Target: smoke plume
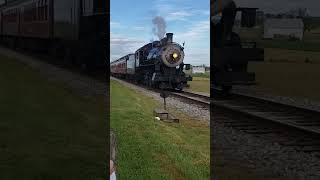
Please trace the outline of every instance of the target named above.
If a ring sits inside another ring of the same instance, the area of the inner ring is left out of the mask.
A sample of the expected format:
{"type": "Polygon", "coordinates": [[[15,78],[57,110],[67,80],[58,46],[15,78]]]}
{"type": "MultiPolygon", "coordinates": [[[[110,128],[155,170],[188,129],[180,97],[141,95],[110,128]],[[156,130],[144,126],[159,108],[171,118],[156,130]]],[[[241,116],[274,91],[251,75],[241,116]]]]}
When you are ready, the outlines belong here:
{"type": "Polygon", "coordinates": [[[164,19],[165,18],[163,18],[160,16],[156,16],[152,21],[155,27],[153,28],[153,32],[157,37],[158,35],[159,40],[163,38],[165,36],[166,32],[166,23],[164,19]]]}

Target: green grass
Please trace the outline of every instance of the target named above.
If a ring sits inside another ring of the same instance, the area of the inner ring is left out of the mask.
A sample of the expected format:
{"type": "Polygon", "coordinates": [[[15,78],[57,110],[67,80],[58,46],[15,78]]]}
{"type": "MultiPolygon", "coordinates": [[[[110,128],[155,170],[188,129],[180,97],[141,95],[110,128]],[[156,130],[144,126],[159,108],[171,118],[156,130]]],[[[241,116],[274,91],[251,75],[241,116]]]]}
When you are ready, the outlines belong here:
{"type": "Polygon", "coordinates": [[[310,32],[306,31],[304,34],[303,40],[301,41],[291,41],[283,39],[283,40],[279,39],[265,40],[263,40],[263,29],[261,28],[241,28],[239,31],[240,36],[243,41],[254,41],[258,43],[258,47],[268,48],[281,49],[295,50],[300,51],[304,51],[319,52],[320,50],[320,28],[316,28],[311,30],[310,32]]]}
{"type": "Polygon", "coordinates": [[[253,88],[261,90],[271,94],[285,96],[293,97],[301,99],[305,99],[304,98],[312,100],[320,101],[320,84],[318,83],[320,80],[320,74],[319,67],[320,69],[320,64],[300,63],[289,63],[267,62],[249,62],[249,71],[256,73],[256,79],[259,84],[251,88],[253,88]]]}
{"type": "Polygon", "coordinates": [[[198,77],[205,78],[210,78],[210,72],[205,72],[207,73],[195,73],[190,76],[194,77],[198,77]]]}
{"type": "Polygon", "coordinates": [[[210,78],[206,78],[205,76],[203,77],[199,76],[201,77],[193,77],[193,80],[187,83],[190,85],[189,90],[193,91],[194,92],[200,92],[210,94],[210,78]]]}
{"type": "Polygon", "coordinates": [[[275,48],[284,49],[295,50],[308,51],[312,51],[316,52],[320,51],[320,41],[309,41],[305,40],[301,41],[297,41],[279,40],[263,40],[263,47],[268,48],[275,48]]]}
{"type": "Polygon", "coordinates": [[[244,39],[249,39],[258,41],[265,49],[265,62],[249,62],[249,70],[256,73],[256,78],[259,85],[250,88],[261,90],[271,94],[299,98],[304,98],[320,101],[320,93],[319,95],[320,86],[318,82],[320,79],[320,70],[319,72],[320,64],[320,28],[314,28],[310,32],[306,31],[304,37],[303,41],[273,40],[261,40],[262,36],[262,29],[243,29],[241,34],[244,39]]]}
{"type": "Polygon", "coordinates": [[[107,175],[106,166],[106,135],[107,131],[105,127],[104,105],[102,100],[97,100],[85,99],[79,96],[62,84],[53,83],[49,83],[42,75],[16,60],[0,56],[0,61],[0,120],[0,179],[20,180],[23,179],[106,179],[107,175]]]}
{"type": "Polygon", "coordinates": [[[111,127],[115,132],[117,140],[117,152],[116,156],[118,179],[209,179],[210,175],[210,130],[208,125],[191,119],[180,112],[174,111],[175,115],[179,117],[181,122],[178,124],[166,123],[159,121],[154,121],[153,110],[161,105],[151,98],[145,96],[139,92],[136,92],[127,88],[115,81],[111,81],[111,127]]]}
{"type": "Polygon", "coordinates": [[[265,61],[268,62],[273,62],[292,63],[303,63],[307,62],[315,64],[320,64],[320,52],[302,51],[293,50],[281,49],[266,48],[264,49],[265,57],[265,61]]]}

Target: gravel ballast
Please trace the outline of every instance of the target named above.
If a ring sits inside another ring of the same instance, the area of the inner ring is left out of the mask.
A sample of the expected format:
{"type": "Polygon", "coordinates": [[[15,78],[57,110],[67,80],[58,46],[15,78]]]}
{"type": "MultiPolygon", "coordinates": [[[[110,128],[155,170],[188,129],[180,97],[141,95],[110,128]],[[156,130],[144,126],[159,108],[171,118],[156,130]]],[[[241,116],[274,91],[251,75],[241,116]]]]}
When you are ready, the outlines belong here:
{"type": "Polygon", "coordinates": [[[320,159],[314,154],[305,153],[296,151],[292,148],[282,146],[277,143],[271,141],[270,138],[266,139],[239,131],[231,128],[226,128],[219,124],[215,124],[214,129],[213,128],[215,138],[212,145],[216,151],[223,155],[223,157],[232,159],[230,160],[244,162],[249,169],[252,169],[266,175],[274,175],[285,176],[297,179],[308,179],[312,180],[319,179],[320,175],[320,159]]]}

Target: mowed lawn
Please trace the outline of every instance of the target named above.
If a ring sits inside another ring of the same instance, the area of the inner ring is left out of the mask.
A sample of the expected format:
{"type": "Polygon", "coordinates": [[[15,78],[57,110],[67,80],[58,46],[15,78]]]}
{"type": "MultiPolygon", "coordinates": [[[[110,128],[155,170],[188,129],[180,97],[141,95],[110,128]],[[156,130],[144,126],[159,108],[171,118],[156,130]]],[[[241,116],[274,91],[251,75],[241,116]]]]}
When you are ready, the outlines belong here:
{"type": "Polygon", "coordinates": [[[210,73],[207,73],[203,74],[192,74],[193,80],[188,82],[188,83],[190,86],[189,90],[193,91],[194,92],[198,92],[210,94],[210,73]]]}
{"type": "Polygon", "coordinates": [[[293,97],[300,99],[307,99],[315,101],[320,101],[320,70],[320,64],[304,63],[290,63],[268,62],[249,62],[249,71],[256,73],[256,81],[260,84],[251,87],[261,90],[270,94],[293,97]]]}
{"type": "Polygon", "coordinates": [[[319,54],[320,46],[320,28],[313,29],[304,33],[304,37],[302,41],[294,41],[274,39],[275,40],[261,40],[263,33],[262,29],[255,28],[251,29],[242,29],[241,36],[243,39],[256,40],[260,46],[264,47],[265,53],[265,62],[249,62],[249,71],[256,72],[256,79],[259,84],[249,88],[258,89],[264,91],[267,93],[276,95],[293,97],[300,99],[306,99],[320,101],[320,83],[318,83],[320,79],[320,52],[319,54]]]}
{"type": "Polygon", "coordinates": [[[241,28],[239,31],[240,36],[243,41],[256,42],[257,42],[258,47],[268,48],[279,49],[284,49],[300,51],[318,52],[320,49],[320,28],[312,29],[311,31],[307,31],[304,33],[303,40],[292,41],[285,39],[281,39],[277,38],[270,40],[264,40],[263,37],[263,29],[261,28],[241,28]]]}
{"type": "Polygon", "coordinates": [[[320,52],[313,51],[315,52],[309,51],[302,51],[283,49],[265,48],[264,51],[264,61],[267,62],[271,62],[290,63],[305,63],[320,64],[320,52]]]}
{"type": "Polygon", "coordinates": [[[111,81],[111,90],[110,94],[111,104],[110,115],[111,127],[116,134],[117,142],[117,152],[116,156],[118,179],[210,179],[210,130],[208,124],[200,121],[193,120],[186,116],[181,112],[175,111],[175,115],[179,117],[181,122],[179,124],[173,123],[167,123],[160,121],[155,121],[153,115],[153,110],[162,104],[143,94],[127,88],[115,81],[111,81]]]}
{"type": "Polygon", "coordinates": [[[27,179],[106,179],[108,175],[108,171],[106,167],[106,132],[107,134],[106,126],[105,107],[102,100],[95,100],[85,99],[79,96],[66,87],[66,85],[49,82],[39,73],[16,60],[1,56],[0,59],[0,163],[0,179],[16,180],[27,179]]]}
{"type": "Polygon", "coordinates": [[[187,83],[191,86],[188,89],[194,92],[198,92],[210,94],[210,79],[208,78],[197,77],[193,77],[193,80],[187,83]]]}

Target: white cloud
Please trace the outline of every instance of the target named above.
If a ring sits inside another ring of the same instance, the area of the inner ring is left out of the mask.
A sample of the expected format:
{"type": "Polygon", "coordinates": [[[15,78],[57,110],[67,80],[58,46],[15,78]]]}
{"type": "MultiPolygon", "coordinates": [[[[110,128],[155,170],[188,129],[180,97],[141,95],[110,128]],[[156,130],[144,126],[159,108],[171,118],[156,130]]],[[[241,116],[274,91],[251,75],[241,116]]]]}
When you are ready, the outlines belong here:
{"type": "Polygon", "coordinates": [[[185,42],[185,63],[188,63],[194,65],[199,65],[203,64],[210,65],[210,24],[209,19],[208,21],[204,21],[194,22],[190,27],[185,30],[187,31],[180,32],[176,32],[174,38],[176,42],[180,43],[185,42]],[[201,47],[198,46],[201,45],[201,47]]]}
{"type": "Polygon", "coordinates": [[[199,15],[203,15],[208,16],[209,19],[210,13],[210,9],[209,8],[205,10],[204,9],[200,10],[193,10],[193,13],[199,15]]]}
{"type": "Polygon", "coordinates": [[[188,12],[184,10],[179,10],[181,11],[170,12],[167,17],[166,20],[170,21],[175,20],[187,20],[187,17],[193,16],[194,14],[190,12],[188,12]]]}
{"type": "Polygon", "coordinates": [[[159,12],[160,13],[167,13],[171,11],[173,11],[173,7],[172,5],[168,3],[164,3],[160,1],[156,2],[155,1],[154,6],[155,10],[159,12]]]}
{"type": "Polygon", "coordinates": [[[198,40],[204,37],[209,37],[210,31],[210,24],[209,20],[207,21],[200,21],[195,23],[189,28],[184,32],[181,32],[177,33],[176,38],[179,39],[183,40],[183,39],[191,41],[198,40]]]}
{"type": "Polygon", "coordinates": [[[134,53],[136,49],[137,49],[146,43],[146,42],[133,38],[129,38],[123,35],[117,34],[111,32],[110,35],[110,61],[117,59],[121,57],[130,53],[134,53]]]}
{"type": "Polygon", "coordinates": [[[210,12],[209,1],[208,4],[208,9],[195,9],[192,7],[181,7],[181,3],[180,3],[176,0],[175,1],[175,3],[172,3],[172,1],[164,0],[157,0],[153,2],[154,11],[155,10],[158,14],[156,15],[160,15],[163,16],[168,21],[180,20],[184,21],[188,20],[188,17],[193,17],[201,15],[208,16],[209,19],[210,12]]]}
{"type": "Polygon", "coordinates": [[[201,49],[199,48],[189,48],[185,50],[185,57],[184,62],[193,65],[200,65],[204,64],[206,65],[210,65],[210,48],[208,47],[206,48],[201,49]]]}
{"type": "Polygon", "coordinates": [[[137,26],[132,28],[134,29],[132,30],[139,31],[148,31],[148,28],[143,26],[137,26]]]}
{"type": "Polygon", "coordinates": [[[123,26],[118,22],[110,21],[110,27],[113,28],[119,28],[123,26]]]}

